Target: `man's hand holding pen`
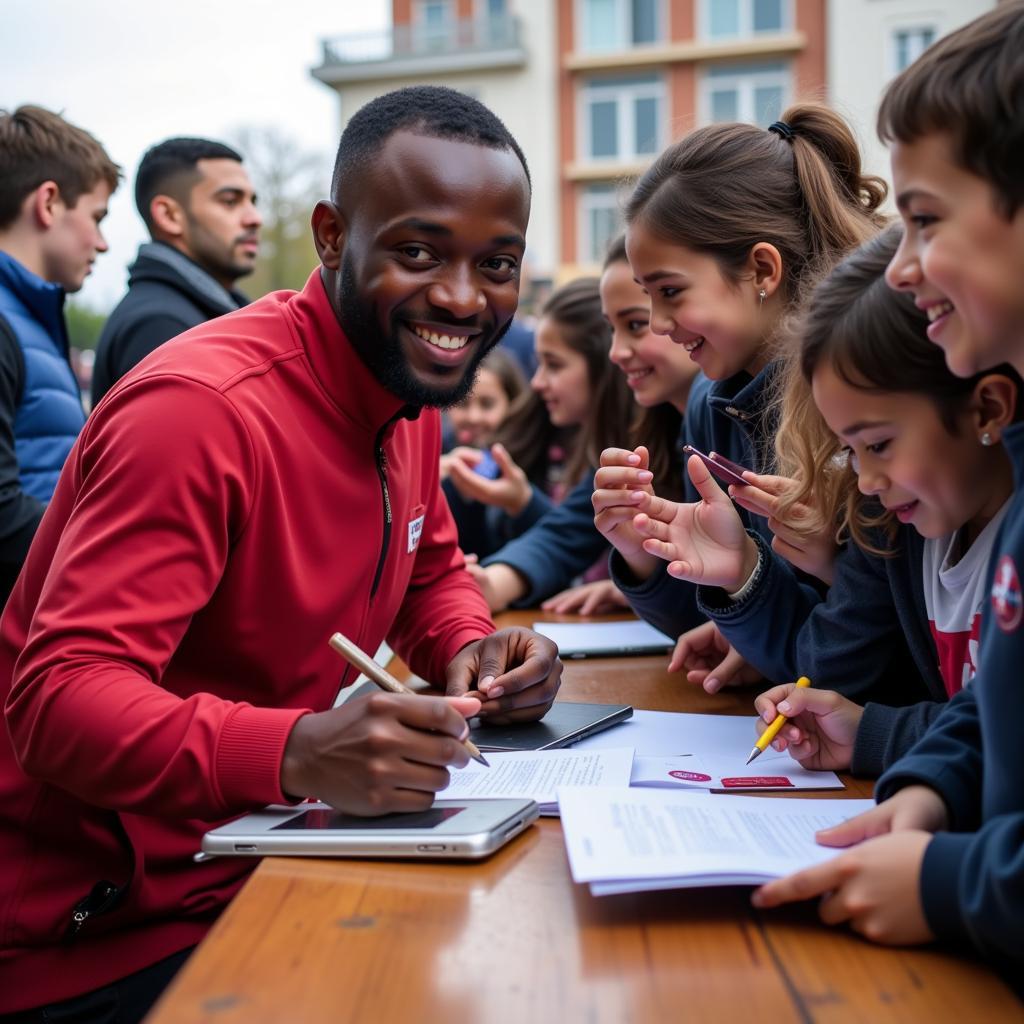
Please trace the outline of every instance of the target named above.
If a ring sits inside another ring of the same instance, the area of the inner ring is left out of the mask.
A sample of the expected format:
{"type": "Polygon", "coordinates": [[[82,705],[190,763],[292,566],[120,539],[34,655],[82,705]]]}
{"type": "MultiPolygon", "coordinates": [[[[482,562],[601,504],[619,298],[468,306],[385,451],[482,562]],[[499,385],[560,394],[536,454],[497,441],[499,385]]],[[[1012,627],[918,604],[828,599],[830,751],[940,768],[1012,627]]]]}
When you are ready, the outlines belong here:
{"type": "Polygon", "coordinates": [[[556,645],[549,639],[523,627],[509,627],[475,641],[462,648],[450,662],[447,669],[446,692],[449,697],[476,697],[480,702],[478,713],[492,722],[524,722],[540,719],[554,700],[560,684],[562,666],[556,645]]]}

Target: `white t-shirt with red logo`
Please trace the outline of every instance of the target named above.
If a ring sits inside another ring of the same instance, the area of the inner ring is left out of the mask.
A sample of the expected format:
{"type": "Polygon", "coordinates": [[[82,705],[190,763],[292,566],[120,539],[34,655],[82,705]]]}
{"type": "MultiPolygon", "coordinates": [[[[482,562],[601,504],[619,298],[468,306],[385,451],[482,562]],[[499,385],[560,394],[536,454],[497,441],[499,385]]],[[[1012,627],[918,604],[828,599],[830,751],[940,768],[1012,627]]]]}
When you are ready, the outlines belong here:
{"type": "Polygon", "coordinates": [[[990,579],[987,570],[998,530],[1009,505],[1008,501],[984,528],[970,548],[959,561],[953,562],[959,547],[959,531],[941,538],[925,538],[923,557],[923,576],[926,610],[932,635],[937,651],[939,668],[947,693],[951,697],[969,684],[976,671],[982,613],[989,596],[990,579]]]}

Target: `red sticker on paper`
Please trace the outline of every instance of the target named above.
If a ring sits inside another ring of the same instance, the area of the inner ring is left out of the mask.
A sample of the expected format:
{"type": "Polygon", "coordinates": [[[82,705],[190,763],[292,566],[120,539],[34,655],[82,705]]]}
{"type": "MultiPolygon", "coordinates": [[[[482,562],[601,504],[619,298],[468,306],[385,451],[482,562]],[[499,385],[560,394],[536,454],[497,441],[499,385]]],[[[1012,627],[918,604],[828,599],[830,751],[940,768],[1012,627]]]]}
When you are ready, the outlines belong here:
{"type": "Polygon", "coordinates": [[[702,782],[706,782],[711,781],[711,776],[703,773],[680,770],[671,770],[667,773],[672,777],[683,781],[702,782]]]}
{"type": "Polygon", "coordinates": [[[764,788],[793,787],[792,781],[786,777],[757,776],[741,777],[721,778],[721,784],[723,788],[764,788]]]}

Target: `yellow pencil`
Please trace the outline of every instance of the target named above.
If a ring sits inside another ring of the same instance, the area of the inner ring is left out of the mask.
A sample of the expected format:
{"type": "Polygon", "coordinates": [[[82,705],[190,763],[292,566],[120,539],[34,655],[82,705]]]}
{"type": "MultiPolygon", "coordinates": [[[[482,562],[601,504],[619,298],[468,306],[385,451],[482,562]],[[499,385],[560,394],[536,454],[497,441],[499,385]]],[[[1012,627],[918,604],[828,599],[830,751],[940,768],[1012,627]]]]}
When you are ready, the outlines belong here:
{"type": "MultiPolygon", "coordinates": [[[[353,642],[340,633],[334,633],[329,640],[330,646],[381,688],[392,693],[411,694],[415,692],[396,679],[353,642]]],[[[488,768],[489,764],[471,739],[467,738],[461,742],[472,758],[488,768]]]]}
{"type": "MultiPolygon", "coordinates": [[[[758,739],[746,763],[748,765],[764,751],[776,736],[782,727],[788,719],[785,715],[779,713],[758,739]]],[[[811,681],[805,676],[801,676],[796,683],[796,687],[803,688],[811,685],[811,681]]]]}

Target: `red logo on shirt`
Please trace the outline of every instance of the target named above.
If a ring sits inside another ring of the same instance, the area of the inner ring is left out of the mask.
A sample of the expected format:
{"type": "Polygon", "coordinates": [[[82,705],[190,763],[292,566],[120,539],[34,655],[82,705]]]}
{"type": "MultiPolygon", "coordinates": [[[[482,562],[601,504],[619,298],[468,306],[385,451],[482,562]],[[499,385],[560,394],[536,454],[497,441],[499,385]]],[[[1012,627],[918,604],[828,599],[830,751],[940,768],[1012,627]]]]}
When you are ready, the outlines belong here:
{"type": "Polygon", "coordinates": [[[1006,633],[1016,631],[1024,615],[1024,605],[1019,577],[1014,561],[1009,555],[1002,555],[996,567],[991,594],[991,602],[997,624],[1006,633]]]}

